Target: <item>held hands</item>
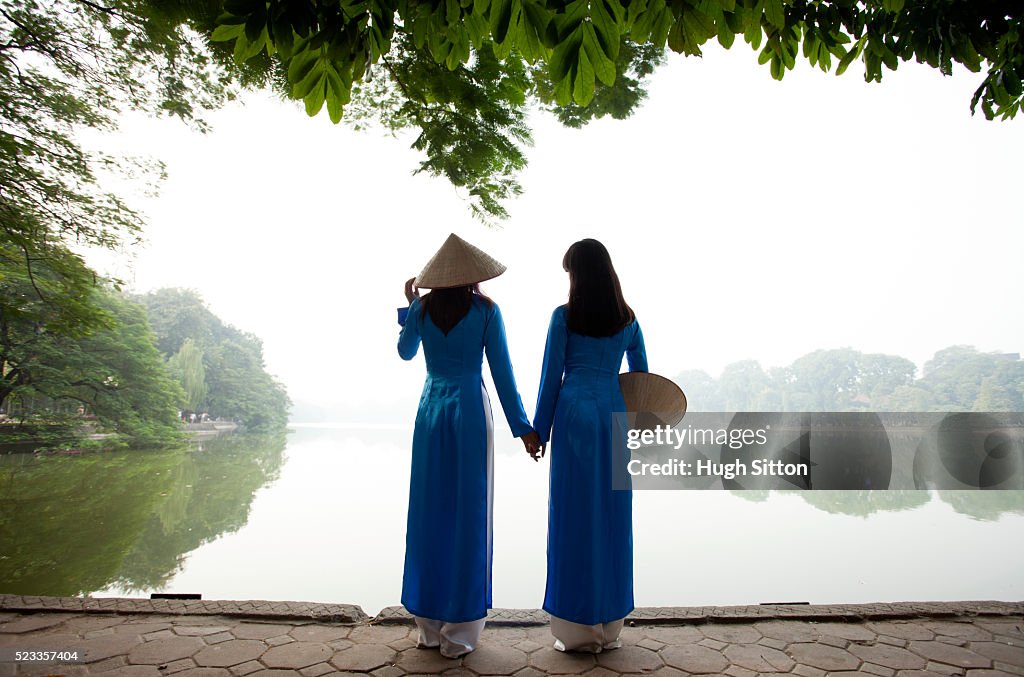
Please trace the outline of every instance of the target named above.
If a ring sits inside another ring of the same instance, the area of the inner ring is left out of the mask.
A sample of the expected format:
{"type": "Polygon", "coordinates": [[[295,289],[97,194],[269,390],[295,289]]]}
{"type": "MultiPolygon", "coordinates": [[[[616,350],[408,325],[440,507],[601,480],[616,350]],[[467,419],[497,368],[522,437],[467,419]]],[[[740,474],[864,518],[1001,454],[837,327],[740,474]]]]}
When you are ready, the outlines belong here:
{"type": "Polygon", "coordinates": [[[540,442],[539,434],[535,431],[531,431],[520,438],[523,442],[526,451],[535,461],[539,461],[544,455],[546,446],[540,442]]]}
{"type": "Polygon", "coordinates": [[[418,288],[414,286],[415,281],[415,277],[409,279],[405,282],[404,291],[407,301],[411,304],[414,298],[419,298],[419,293],[418,288]]]}

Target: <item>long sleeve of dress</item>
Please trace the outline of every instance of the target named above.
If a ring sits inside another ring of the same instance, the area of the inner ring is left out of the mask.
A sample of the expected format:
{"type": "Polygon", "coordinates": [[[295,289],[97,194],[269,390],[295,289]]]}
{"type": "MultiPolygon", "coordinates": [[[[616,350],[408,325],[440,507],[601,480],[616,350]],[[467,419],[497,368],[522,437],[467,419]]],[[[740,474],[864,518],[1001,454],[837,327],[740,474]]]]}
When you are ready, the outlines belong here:
{"type": "Polygon", "coordinates": [[[627,348],[626,355],[629,372],[648,372],[648,365],[643,336],[639,323],[635,323],[636,330],[633,338],[627,348]]]}
{"type": "Polygon", "coordinates": [[[490,378],[495,379],[495,387],[498,391],[498,396],[513,436],[520,437],[535,428],[530,427],[526,412],[522,406],[522,399],[515,385],[515,376],[512,372],[512,360],[509,354],[508,341],[505,336],[505,324],[502,318],[502,311],[495,305],[490,308],[491,313],[483,338],[483,349],[487,356],[487,365],[490,369],[490,378]]]}
{"type": "Polygon", "coordinates": [[[419,318],[421,310],[420,299],[414,298],[409,307],[408,312],[403,319],[401,332],[399,336],[398,345],[398,352],[401,358],[405,360],[411,360],[416,354],[421,341],[421,336],[419,330],[419,318]]]}
{"type": "Polygon", "coordinates": [[[485,332],[485,351],[489,367],[502,408],[514,436],[519,437],[528,433],[532,430],[517,389],[509,354],[503,321],[500,310],[497,305],[492,305],[491,314],[485,332]]]}
{"type": "Polygon", "coordinates": [[[545,348],[537,405],[534,418],[534,428],[538,433],[542,443],[547,443],[551,432],[556,405],[562,382],[568,333],[563,308],[558,308],[553,313],[549,327],[545,348]]]}

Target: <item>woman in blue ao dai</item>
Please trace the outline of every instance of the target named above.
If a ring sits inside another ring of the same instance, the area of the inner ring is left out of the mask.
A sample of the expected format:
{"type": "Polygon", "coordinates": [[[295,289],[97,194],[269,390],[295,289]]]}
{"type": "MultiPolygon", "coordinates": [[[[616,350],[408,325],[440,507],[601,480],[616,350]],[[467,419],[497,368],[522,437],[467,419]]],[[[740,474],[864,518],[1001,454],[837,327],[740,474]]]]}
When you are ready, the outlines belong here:
{"type": "Polygon", "coordinates": [[[647,371],[647,361],[641,329],[624,297],[609,255],[602,243],[588,238],[571,245],[562,262],[570,278],[569,301],[553,311],[549,327],[534,425],[542,444],[551,442],[546,590],[543,607],[550,615],[556,649],[596,652],[621,646],[618,638],[625,616],[634,608],[632,558],[632,491],[612,489],[612,474],[623,470],[614,467],[612,414],[626,410],[617,377],[625,354],[630,371],[647,371]]]}
{"type": "Polygon", "coordinates": [[[493,465],[493,434],[490,403],[482,376],[482,361],[485,354],[501,405],[514,436],[522,438],[528,450],[539,448],[539,440],[530,425],[515,384],[501,313],[497,305],[479,291],[478,282],[501,275],[505,267],[478,249],[452,234],[416,279],[406,282],[406,294],[411,305],[400,316],[399,356],[411,360],[422,343],[427,373],[417,412],[414,431],[402,603],[417,620],[420,647],[438,647],[446,657],[456,657],[474,650],[491,604],[493,465]],[[420,299],[414,286],[432,289],[420,299]]]}

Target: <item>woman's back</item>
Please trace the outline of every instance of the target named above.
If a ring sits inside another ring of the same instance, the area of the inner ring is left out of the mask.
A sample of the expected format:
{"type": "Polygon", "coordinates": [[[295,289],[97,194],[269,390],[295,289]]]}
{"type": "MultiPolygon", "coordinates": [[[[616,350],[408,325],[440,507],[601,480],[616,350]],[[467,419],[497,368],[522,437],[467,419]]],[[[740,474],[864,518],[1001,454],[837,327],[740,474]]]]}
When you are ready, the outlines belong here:
{"type": "Polygon", "coordinates": [[[610,411],[624,411],[624,405],[618,383],[618,377],[624,354],[627,358],[630,371],[647,371],[647,365],[641,328],[635,319],[615,334],[605,337],[591,337],[568,330],[566,306],[559,306],[553,313],[549,327],[536,414],[534,424],[543,441],[547,441],[556,413],[556,405],[563,405],[580,394],[589,393],[601,403],[601,411],[593,413],[595,419],[606,416],[610,411]]]}
{"type": "MultiPolygon", "coordinates": [[[[613,335],[605,337],[593,337],[575,333],[567,330],[567,342],[565,358],[565,369],[566,377],[575,376],[582,376],[592,373],[596,376],[602,375],[617,378],[624,354],[635,339],[640,327],[635,320],[613,335]]],[[[564,315],[565,305],[558,309],[564,315]]]]}
{"type": "Polygon", "coordinates": [[[487,328],[498,307],[474,295],[467,314],[460,320],[446,334],[430,319],[430,312],[424,311],[421,300],[414,301],[415,308],[411,307],[408,321],[414,319],[418,322],[421,335],[428,374],[434,377],[456,377],[481,373],[487,328]]]}

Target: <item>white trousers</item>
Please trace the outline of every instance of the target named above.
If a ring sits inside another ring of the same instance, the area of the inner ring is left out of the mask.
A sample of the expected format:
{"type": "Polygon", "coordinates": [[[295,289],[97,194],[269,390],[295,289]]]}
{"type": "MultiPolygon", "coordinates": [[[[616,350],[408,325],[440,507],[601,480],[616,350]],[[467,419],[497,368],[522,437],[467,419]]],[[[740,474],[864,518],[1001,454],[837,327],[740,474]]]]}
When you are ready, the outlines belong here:
{"type": "Polygon", "coordinates": [[[439,647],[442,655],[449,658],[455,658],[475,650],[485,623],[486,618],[460,623],[450,623],[438,620],[414,616],[419,632],[418,647],[423,648],[430,648],[439,647]]]}
{"type": "Polygon", "coordinates": [[[593,625],[583,625],[552,616],[550,622],[551,632],[555,638],[554,649],[561,651],[576,651],[592,653],[599,653],[603,650],[615,649],[621,647],[619,636],[624,624],[624,619],[593,625]]]}

